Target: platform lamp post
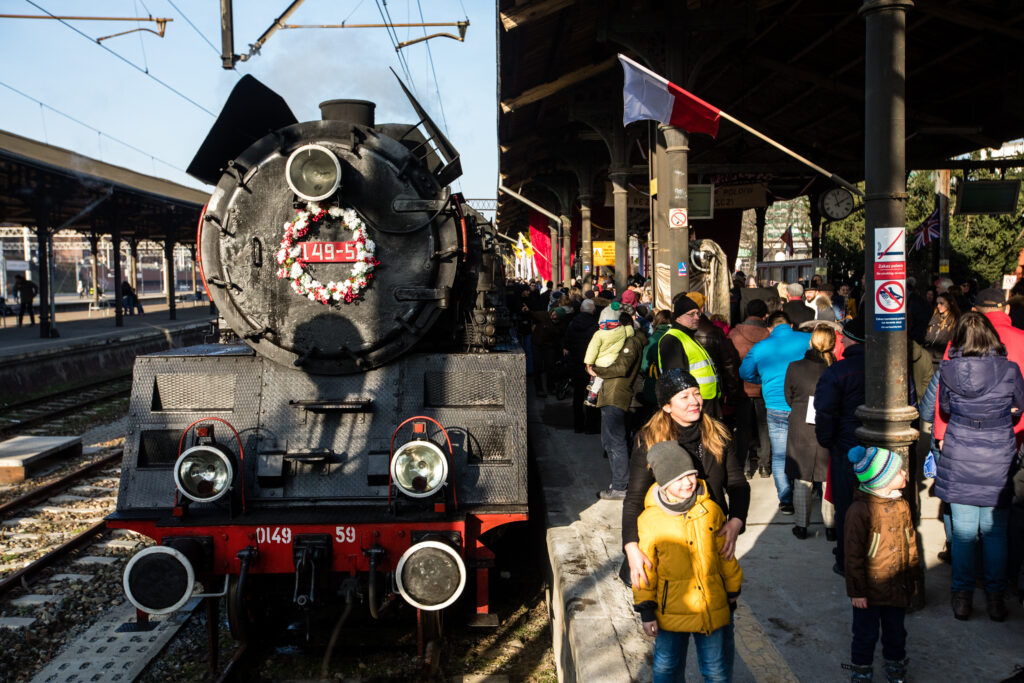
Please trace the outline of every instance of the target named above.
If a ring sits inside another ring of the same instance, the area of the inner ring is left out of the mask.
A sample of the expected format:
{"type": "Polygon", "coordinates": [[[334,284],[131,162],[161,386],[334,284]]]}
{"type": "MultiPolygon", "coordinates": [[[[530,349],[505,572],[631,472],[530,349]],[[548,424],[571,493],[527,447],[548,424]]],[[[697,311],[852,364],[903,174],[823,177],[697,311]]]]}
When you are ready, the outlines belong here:
{"type": "Polygon", "coordinates": [[[917,410],[908,405],[908,384],[905,265],[905,204],[907,199],[905,177],[905,79],[906,11],[914,4],[908,0],[868,0],[859,8],[866,24],[865,75],[865,274],[868,295],[865,302],[866,356],[866,403],[858,408],[856,413],[862,423],[856,434],[865,444],[881,446],[897,451],[906,459],[919,434],[910,424],[917,416],[917,410]]]}

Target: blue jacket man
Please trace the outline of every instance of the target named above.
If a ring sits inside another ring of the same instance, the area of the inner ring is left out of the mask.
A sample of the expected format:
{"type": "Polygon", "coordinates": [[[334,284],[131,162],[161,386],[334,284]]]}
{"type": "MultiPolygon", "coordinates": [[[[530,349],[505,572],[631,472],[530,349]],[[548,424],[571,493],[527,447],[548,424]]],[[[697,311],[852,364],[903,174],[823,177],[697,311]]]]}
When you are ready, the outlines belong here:
{"type": "Polygon", "coordinates": [[[859,316],[844,325],[844,357],[826,369],[819,380],[814,395],[816,437],[820,445],[830,449],[831,469],[831,493],[835,511],[835,524],[837,543],[835,571],[841,574],[845,559],[844,548],[844,535],[845,515],[852,502],[854,492],[859,484],[847,455],[850,449],[859,443],[855,431],[862,423],[855,410],[865,402],[865,373],[864,320],[859,316]]]}
{"type": "Polygon", "coordinates": [[[741,364],[739,371],[740,377],[751,384],[761,384],[766,408],[768,431],[772,454],[772,472],[780,503],[779,508],[783,514],[793,514],[792,486],[785,472],[786,446],[788,431],[788,418],[791,409],[785,398],[784,389],[786,372],[790,363],[801,360],[809,347],[811,334],[794,331],[786,313],[779,311],[768,316],[769,336],[753,345],[741,364]]]}

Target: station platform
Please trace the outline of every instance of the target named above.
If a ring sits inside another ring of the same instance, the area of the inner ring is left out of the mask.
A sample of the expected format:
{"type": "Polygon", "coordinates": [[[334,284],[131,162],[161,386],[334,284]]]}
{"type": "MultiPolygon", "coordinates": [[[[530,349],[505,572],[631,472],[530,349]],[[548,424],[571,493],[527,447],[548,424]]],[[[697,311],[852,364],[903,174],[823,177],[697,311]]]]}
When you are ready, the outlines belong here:
{"type": "MultiPolygon", "coordinates": [[[[552,628],[556,661],[561,681],[651,681],[654,639],[646,638],[632,606],[632,593],[617,576],[621,563],[621,502],[597,500],[596,492],[608,486],[610,473],[598,436],[573,433],[570,402],[530,397],[529,402],[530,444],[542,484],[546,513],[547,543],[550,565],[552,628]]],[[[839,666],[850,659],[851,608],[843,578],[832,572],[834,559],[819,516],[813,517],[807,540],[797,540],[790,531],[793,517],[781,515],[772,479],[757,477],[751,480],[752,500],[746,532],[739,537],[736,550],[745,577],[735,621],[736,651],[734,681],[849,681],[849,673],[839,666]]],[[[1015,666],[1024,665],[1024,609],[1008,598],[1009,618],[1001,624],[990,621],[985,613],[983,590],[976,591],[973,617],[967,622],[954,620],[949,602],[950,567],[936,559],[945,539],[938,515],[938,500],[922,493],[922,535],[926,568],[926,607],[907,616],[909,680],[1000,681],[1013,675],[1015,666]]],[[[685,673],[687,682],[702,680],[692,646],[685,673]]],[[[880,645],[876,649],[875,680],[885,680],[880,645]]]]}
{"type": "Polygon", "coordinates": [[[176,303],[176,320],[169,320],[168,305],[161,299],[143,300],[144,316],[123,316],[123,326],[115,327],[115,315],[84,310],[57,310],[55,325],[59,337],[41,338],[38,323],[31,326],[26,318],[22,327],[17,327],[16,318],[7,317],[8,326],[0,328],[0,373],[6,379],[0,387],[0,404],[26,399],[58,387],[70,388],[129,373],[137,355],[209,341],[212,337],[211,323],[217,319],[206,302],[176,303]]]}

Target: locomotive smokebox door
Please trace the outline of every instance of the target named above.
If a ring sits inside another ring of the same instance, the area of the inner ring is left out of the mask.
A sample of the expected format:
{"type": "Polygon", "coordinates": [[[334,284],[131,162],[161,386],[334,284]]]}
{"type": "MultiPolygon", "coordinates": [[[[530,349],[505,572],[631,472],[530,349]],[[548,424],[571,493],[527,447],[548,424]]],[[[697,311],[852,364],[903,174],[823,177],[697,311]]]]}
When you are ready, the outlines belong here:
{"type": "Polygon", "coordinates": [[[378,367],[410,349],[429,329],[449,302],[458,267],[459,245],[458,219],[449,211],[449,189],[439,184],[433,170],[441,164],[415,127],[405,126],[406,139],[394,139],[373,128],[373,103],[355,100],[334,100],[321,105],[324,117],[345,117],[288,125],[254,142],[229,164],[211,198],[200,231],[201,262],[208,288],[226,323],[241,338],[267,358],[317,374],[349,374],[378,367]]]}

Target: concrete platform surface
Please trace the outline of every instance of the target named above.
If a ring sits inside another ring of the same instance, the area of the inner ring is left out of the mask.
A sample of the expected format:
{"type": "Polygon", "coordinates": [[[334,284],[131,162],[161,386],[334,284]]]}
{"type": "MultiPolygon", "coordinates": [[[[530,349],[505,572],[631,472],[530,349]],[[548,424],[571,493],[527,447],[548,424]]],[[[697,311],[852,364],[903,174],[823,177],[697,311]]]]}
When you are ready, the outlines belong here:
{"type": "MultiPolygon", "coordinates": [[[[621,502],[596,500],[597,491],[608,486],[611,474],[597,435],[573,434],[569,401],[530,398],[529,433],[547,510],[547,543],[552,570],[551,606],[555,655],[561,681],[650,681],[654,642],[642,634],[640,623],[632,608],[632,594],[617,576],[621,561],[621,502]]],[[[790,531],[793,517],[781,516],[772,479],[754,477],[747,531],[738,538],[737,553],[744,571],[744,586],[735,618],[736,650],[734,681],[847,681],[849,677],[839,664],[849,661],[851,608],[844,580],[833,572],[832,544],[825,540],[819,514],[815,511],[807,540],[797,540],[790,531]]],[[[974,616],[964,623],[953,618],[949,602],[950,568],[935,557],[944,541],[937,500],[923,493],[921,533],[925,549],[926,608],[907,615],[909,680],[948,680],[999,681],[1012,675],[1016,665],[1024,665],[1024,608],[1007,599],[1010,615],[1005,623],[991,622],[985,614],[983,591],[976,591],[974,616]]],[[[702,680],[691,647],[686,672],[686,681],[702,680]]],[[[876,680],[883,679],[881,645],[876,648],[876,680]]]]}
{"type": "Polygon", "coordinates": [[[62,437],[16,436],[0,443],[0,483],[15,483],[23,481],[34,470],[38,473],[43,462],[57,456],[73,457],[82,453],[82,441],[80,437],[62,437]]]}
{"type": "Polygon", "coordinates": [[[56,350],[85,343],[90,344],[106,344],[110,340],[148,334],[158,330],[171,330],[187,325],[216,320],[216,314],[210,314],[208,304],[197,305],[187,304],[176,306],[176,319],[170,321],[167,304],[147,304],[145,316],[123,316],[123,326],[116,327],[114,315],[88,317],[86,312],[58,312],[56,326],[60,336],[55,338],[41,338],[38,323],[30,326],[25,318],[23,327],[17,327],[8,316],[7,326],[0,329],[0,359],[56,350]]]}

